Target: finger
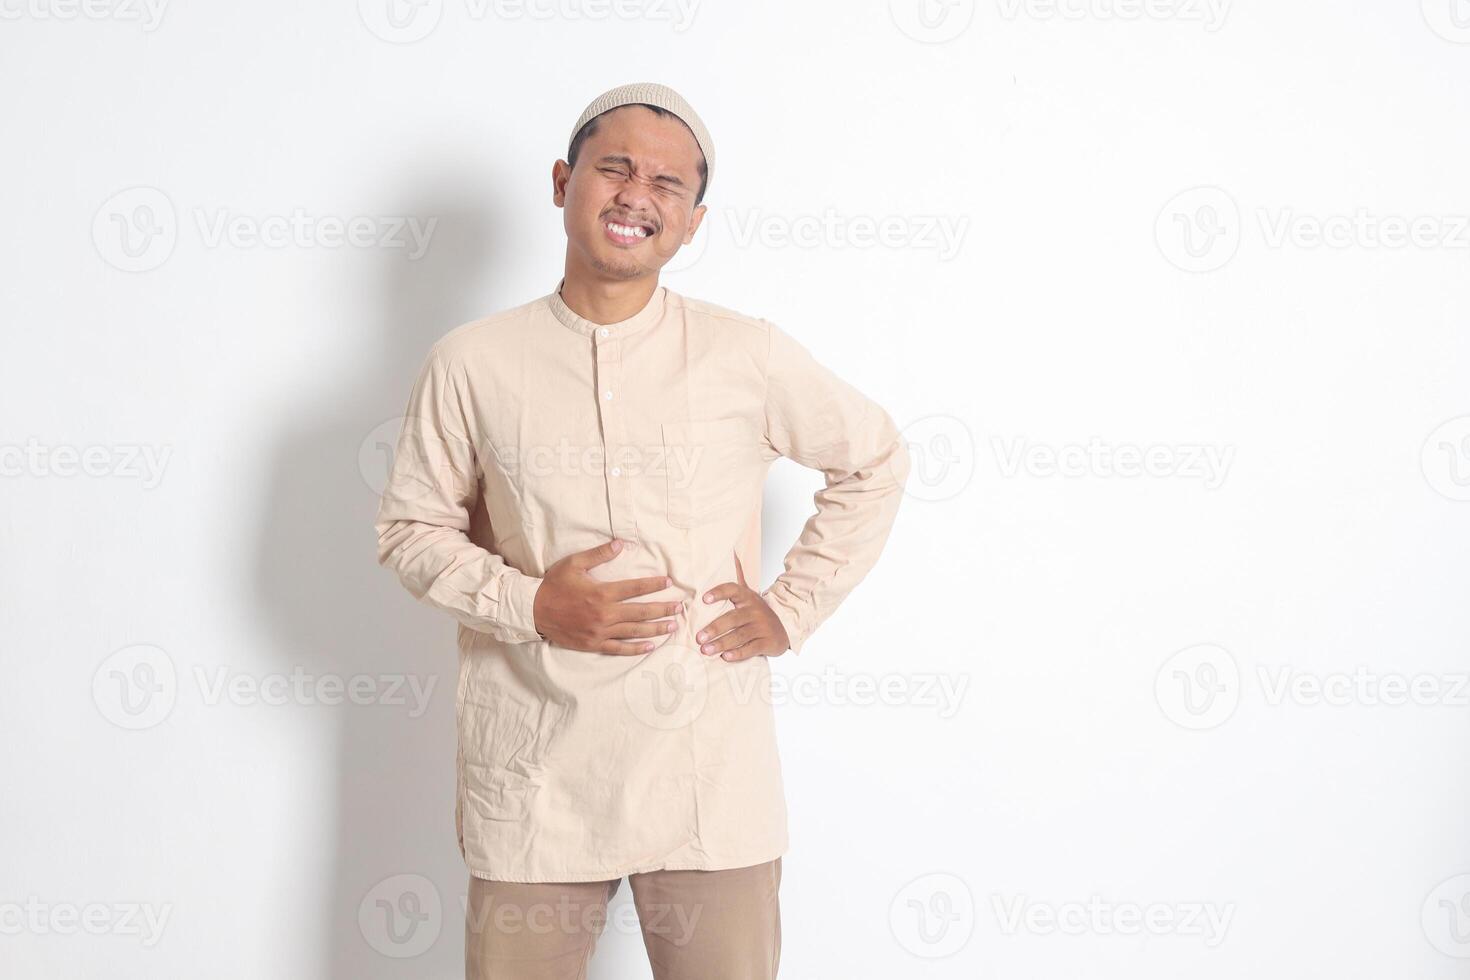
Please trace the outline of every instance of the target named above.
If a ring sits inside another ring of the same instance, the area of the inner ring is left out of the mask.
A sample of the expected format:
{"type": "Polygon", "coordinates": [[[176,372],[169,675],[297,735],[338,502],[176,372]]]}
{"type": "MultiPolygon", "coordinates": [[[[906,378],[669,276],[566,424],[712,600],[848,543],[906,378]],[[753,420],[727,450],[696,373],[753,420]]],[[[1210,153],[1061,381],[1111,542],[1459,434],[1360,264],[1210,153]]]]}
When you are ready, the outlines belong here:
{"type": "Polygon", "coordinates": [[[631,543],[615,538],[603,544],[571,555],[568,563],[577,568],[586,569],[607,562],[616,556],[631,543]]]}
{"type": "Polygon", "coordinates": [[[743,570],[737,553],[735,553],[734,557],[737,576],[737,580],[740,586],[748,588],[745,578],[743,574],[743,570]]]}
{"type": "Polygon", "coordinates": [[[608,639],[599,644],[597,651],[604,654],[619,656],[634,656],[650,652],[655,648],[654,644],[644,641],[627,641],[612,639],[608,639]]]}
{"type": "Polygon", "coordinates": [[[662,636],[675,632],[678,627],[677,621],[670,619],[647,622],[636,622],[622,623],[612,627],[608,634],[610,638],[619,639],[641,639],[662,636]]]}
{"type": "Polygon", "coordinates": [[[642,603],[628,602],[621,602],[614,605],[614,614],[618,623],[641,622],[680,615],[683,611],[683,602],[646,602],[642,603]]]}
{"type": "Polygon", "coordinates": [[[767,648],[763,637],[758,636],[743,644],[719,654],[724,661],[731,662],[746,660],[757,656],[766,655],[767,648]]]}
{"type": "Polygon", "coordinates": [[[753,618],[747,610],[736,609],[725,613],[708,624],[696,636],[696,641],[701,644],[719,637],[730,630],[750,622],[753,618]]]}
{"type": "Polygon", "coordinates": [[[669,577],[656,576],[603,583],[601,589],[604,598],[615,601],[653,593],[672,586],[672,581],[669,577]]]}
{"type": "Polygon", "coordinates": [[[708,655],[720,654],[738,648],[758,636],[760,632],[756,623],[747,623],[730,630],[712,641],[703,643],[700,647],[701,653],[708,655]]]}
{"type": "Polygon", "coordinates": [[[707,591],[703,597],[703,601],[707,603],[714,603],[724,598],[734,602],[749,591],[739,584],[732,582],[728,582],[719,585],[707,591]]]}

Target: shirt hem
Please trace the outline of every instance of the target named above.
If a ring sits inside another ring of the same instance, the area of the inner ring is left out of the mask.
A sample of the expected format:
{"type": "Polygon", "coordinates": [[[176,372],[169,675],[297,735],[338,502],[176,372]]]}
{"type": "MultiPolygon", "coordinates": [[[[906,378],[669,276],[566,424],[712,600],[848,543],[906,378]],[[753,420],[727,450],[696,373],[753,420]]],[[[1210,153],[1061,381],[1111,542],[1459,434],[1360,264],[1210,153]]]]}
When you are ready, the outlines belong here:
{"type": "Polygon", "coordinates": [[[751,860],[743,858],[727,860],[714,859],[701,862],[656,862],[630,867],[608,869],[603,871],[536,874],[513,874],[488,872],[469,866],[471,876],[487,880],[514,883],[546,883],[599,881],[620,879],[629,875],[661,871],[693,870],[704,871],[728,870],[753,866],[770,862],[783,855],[789,850],[789,842],[762,857],[751,860]]]}

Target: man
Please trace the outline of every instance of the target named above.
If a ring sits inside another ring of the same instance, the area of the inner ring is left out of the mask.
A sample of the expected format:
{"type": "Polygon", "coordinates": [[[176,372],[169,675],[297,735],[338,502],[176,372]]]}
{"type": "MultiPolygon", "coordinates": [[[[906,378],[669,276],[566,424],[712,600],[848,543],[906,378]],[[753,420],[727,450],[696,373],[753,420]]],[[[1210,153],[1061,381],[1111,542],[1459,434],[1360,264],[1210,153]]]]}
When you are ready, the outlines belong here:
{"type": "Polygon", "coordinates": [[[574,127],[568,154],[552,170],[553,201],[563,210],[567,242],[564,276],[546,297],[453,329],[433,346],[417,378],[377,519],[378,557],[416,597],[450,613],[459,623],[457,830],[471,876],[466,925],[466,977],[580,979],[605,920],[607,900],[627,876],[656,980],[766,980],[775,976],[780,948],[778,889],[788,833],[765,658],[796,651],[873,566],[895,518],[910,460],[900,434],[884,410],[815,362],[806,349],[772,323],[680,295],[659,284],[659,271],[699,228],[715,158],[707,128],[684,99],[666,86],[642,82],[613,89],[591,102],[574,127]],[[777,580],[759,593],[761,491],[767,468],[780,455],[825,472],[826,486],[777,580]]]}

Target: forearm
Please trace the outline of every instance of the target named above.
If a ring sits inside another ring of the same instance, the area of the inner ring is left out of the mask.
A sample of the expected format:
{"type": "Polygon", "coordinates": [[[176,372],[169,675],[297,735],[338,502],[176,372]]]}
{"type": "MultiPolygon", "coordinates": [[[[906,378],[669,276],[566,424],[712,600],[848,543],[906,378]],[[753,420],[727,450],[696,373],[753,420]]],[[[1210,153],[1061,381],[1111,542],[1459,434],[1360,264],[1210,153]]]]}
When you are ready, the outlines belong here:
{"type": "Polygon", "coordinates": [[[508,643],[537,641],[532,602],[542,579],[525,574],[507,564],[501,557],[473,543],[461,530],[408,519],[387,519],[378,521],[378,563],[393,570],[407,590],[419,600],[443,610],[470,629],[488,634],[508,643]]]}
{"type": "Polygon", "coordinates": [[[437,355],[437,349],[430,352],[412,390],[375,520],[378,563],[393,570],[408,591],[421,601],[447,612],[464,626],[509,642],[528,642],[541,639],[535,628],[532,601],[541,579],[524,574],[469,538],[470,509],[481,494],[476,461],[476,437],[454,381],[460,374],[437,355]]]}
{"type": "Polygon", "coordinates": [[[816,494],[817,512],[807,520],[799,538],[784,558],[784,570],[762,595],[786,628],[793,653],[797,652],[814,630],[829,617],[874,566],[888,538],[897,515],[910,465],[908,449],[890,419],[875,406],[874,419],[867,431],[873,435],[873,446],[860,465],[852,470],[835,467],[823,469],[828,485],[816,494]]]}

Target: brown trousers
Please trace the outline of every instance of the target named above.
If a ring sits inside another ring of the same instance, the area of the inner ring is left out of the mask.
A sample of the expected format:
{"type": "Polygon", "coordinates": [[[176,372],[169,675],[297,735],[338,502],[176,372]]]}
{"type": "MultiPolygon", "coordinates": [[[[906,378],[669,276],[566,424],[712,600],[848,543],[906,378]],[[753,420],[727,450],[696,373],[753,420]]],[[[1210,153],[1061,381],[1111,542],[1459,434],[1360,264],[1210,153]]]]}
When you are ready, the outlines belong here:
{"type": "MultiPolygon", "coordinates": [[[[655,980],[775,980],[780,950],[779,893],[781,858],[746,868],[712,871],[678,870],[629,875],[638,921],[655,980]]],[[[584,980],[595,944],[608,922],[607,904],[621,882],[523,883],[493,881],[471,876],[466,911],[466,980],[584,980]]]]}

